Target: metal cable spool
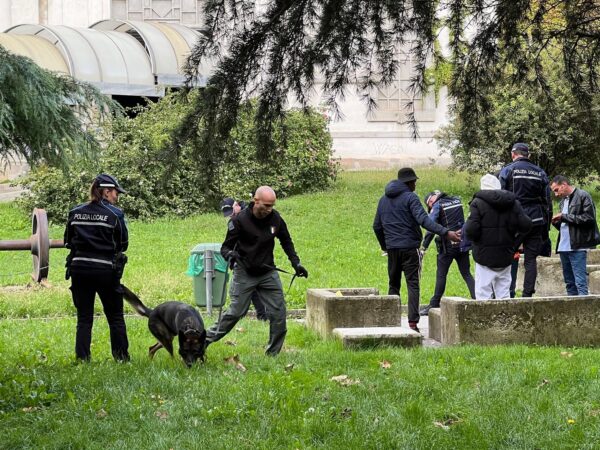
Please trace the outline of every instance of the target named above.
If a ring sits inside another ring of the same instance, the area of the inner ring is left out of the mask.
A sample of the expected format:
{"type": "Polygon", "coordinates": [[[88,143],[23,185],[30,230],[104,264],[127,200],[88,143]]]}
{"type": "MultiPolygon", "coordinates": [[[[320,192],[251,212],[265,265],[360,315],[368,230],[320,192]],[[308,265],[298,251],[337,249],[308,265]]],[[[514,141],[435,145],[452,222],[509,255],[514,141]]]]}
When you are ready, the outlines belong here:
{"type": "Polygon", "coordinates": [[[44,209],[34,208],[32,216],[32,235],[27,240],[4,240],[0,241],[0,251],[30,250],[33,257],[33,271],[31,275],[33,280],[39,283],[48,278],[49,262],[49,248],[63,248],[64,244],[63,240],[50,240],[48,233],[48,225],[47,214],[44,209]]]}

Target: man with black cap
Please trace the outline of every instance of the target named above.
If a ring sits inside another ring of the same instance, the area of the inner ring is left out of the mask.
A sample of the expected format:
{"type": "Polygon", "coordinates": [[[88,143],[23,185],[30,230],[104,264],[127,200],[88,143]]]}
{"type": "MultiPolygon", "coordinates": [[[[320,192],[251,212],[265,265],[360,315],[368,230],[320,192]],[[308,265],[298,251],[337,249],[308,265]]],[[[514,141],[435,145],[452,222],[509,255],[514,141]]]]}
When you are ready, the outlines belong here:
{"type": "MultiPolygon", "coordinates": [[[[220,208],[224,217],[232,219],[230,218],[236,217],[239,212],[246,208],[245,202],[241,201],[237,201],[232,198],[224,198],[221,204],[220,208]]],[[[255,309],[257,319],[263,321],[267,321],[268,317],[266,309],[262,301],[261,301],[257,291],[253,291],[251,298],[251,301],[255,309]]],[[[231,283],[235,283],[233,279],[231,283]]]]}
{"type": "Polygon", "coordinates": [[[418,332],[420,288],[419,283],[421,263],[421,254],[419,250],[423,236],[421,226],[434,233],[454,242],[460,242],[460,232],[450,230],[446,227],[431,220],[422,205],[418,197],[415,193],[417,177],[415,171],[411,168],[401,168],[398,173],[398,179],[390,181],[385,188],[385,193],[379,201],[373,225],[373,228],[382,250],[388,253],[388,274],[389,282],[388,295],[400,295],[401,274],[404,273],[408,289],[408,315],[409,327],[418,332]]]}
{"type": "MultiPolygon", "coordinates": [[[[438,253],[437,258],[436,283],[434,293],[428,305],[421,309],[420,315],[428,315],[430,308],[439,308],[441,299],[445,290],[448,272],[452,262],[456,261],[460,272],[469,290],[471,298],[475,298],[475,281],[471,273],[469,251],[471,242],[463,238],[460,242],[448,242],[437,235],[435,240],[438,253]]],[[[463,206],[461,199],[437,190],[426,195],[424,200],[429,212],[429,217],[435,222],[440,224],[453,231],[461,230],[465,222],[463,206]]],[[[427,231],[423,243],[422,252],[426,251],[434,237],[434,233],[427,231]]]]}
{"type": "Polygon", "coordinates": [[[95,295],[99,295],[109,325],[112,354],[116,361],[129,361],[127,333],[123,313],[123,294],[120,282],[127,259],[124,253],[128,247],[128,232],[123,211],[114,205],[118,202],[119,194],[125,193],[115,178],[107,174],[100,174],[93,181],[90,191],[90,201],[74,208],[69,213],[64,238],[65,246],[71,250],[67,260],[66,280],[71,278],[71,287],[73,302],[77,310],[77,322],[75,351],[77,359],[88,362],[91,357],[91,345],[95,295]]]}
{"type": "Polygon", "coordinates": [[[548,248],[549,231],[552,215],[551,193],[549,185],[549,180],[544,170],[529,160],[529,146],[524,143],[515,143],[510,151],[513,162],[504,167],[500,172],[499,177],[501,188],[514,193],[517,199],[521,204],[526,214],[532,221],[532,228],[527,234],[520,236],[516,246],[522,243],[524,254],[524,263],[525,273],[522,293],[523,297],[530,297],[534,294],[537,275],[537,257],[545,253],[545,248],[548,248]]]}

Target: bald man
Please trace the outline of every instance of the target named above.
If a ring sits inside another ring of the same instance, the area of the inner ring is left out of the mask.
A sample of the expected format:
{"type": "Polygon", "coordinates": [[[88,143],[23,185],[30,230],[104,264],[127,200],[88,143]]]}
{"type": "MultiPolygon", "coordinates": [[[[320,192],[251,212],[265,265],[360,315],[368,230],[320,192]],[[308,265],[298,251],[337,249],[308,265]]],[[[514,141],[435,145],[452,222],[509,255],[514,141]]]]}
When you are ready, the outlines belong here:
{"type": "Polygon", "coordinates": [[[227,234],[221,248],[221,254],[234,265],[232,281],[229,292],[231,303],[219,322],[211,327],[207,333],[207,345],[224,337],[246,313],[250,303],[252,294],[256,289],[265,305],[270,325],[270,335],[266,355],[275,356],[281,351],[287,330],[286,325],[286,307],[281,282],[275,265],[273,253],[276,238],[278,238],[298,277],[308,277],[308,271],[301,265],[285,222],[278,212],[273,209],[276,201],[276,194],[270,186],[261,186],[256,190],[253,202],[229,221],[227,234]]]}

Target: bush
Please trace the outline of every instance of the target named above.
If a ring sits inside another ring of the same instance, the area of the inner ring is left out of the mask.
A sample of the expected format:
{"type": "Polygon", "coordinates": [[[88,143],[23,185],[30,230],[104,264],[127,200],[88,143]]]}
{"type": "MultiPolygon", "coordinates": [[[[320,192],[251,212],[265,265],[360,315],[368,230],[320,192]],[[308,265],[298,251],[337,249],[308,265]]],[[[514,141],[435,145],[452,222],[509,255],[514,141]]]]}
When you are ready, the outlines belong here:
{"type": "Polygon", "coordinates": [[[142,109],[135,118],[116,118],[107,132],[110,138],[96,161],[79,159],[64,172],[48,167],[40,167],[32,172],[20,183],[30,191],[19,203],[29,212],[34,206],[45,207],[51,220],[64,221],[68,210],[77,202],[86,202],[91,181],[97,173],[105,172],[114,175],[129,193],[120,198],[120,204],[131,218],[151,219],[171,214],[183,216],[216,207],[207,197],[208,186],[218,186],[218,191],[214,197],[228,196],[246,200],[255,188],[261,185],[271,185],[280,197],[328,188],[334,180],[338,169],[338,163],[332,160],[332,145],[325,118],[314,109],[306,113],[290,110],[283,121],[276,126],[274,134],[277,149],[265,163],[256,159],[255,132],[253,121],[255,107],[251,103],[246,106],[234,131],[218,171],[216,183],[210,183],[194,155],[197,154],[191,146],[182,147],[178,152],[166,151],[173,132],[190,107],[175,94],[169,94],[159,102],[142,109]]]}

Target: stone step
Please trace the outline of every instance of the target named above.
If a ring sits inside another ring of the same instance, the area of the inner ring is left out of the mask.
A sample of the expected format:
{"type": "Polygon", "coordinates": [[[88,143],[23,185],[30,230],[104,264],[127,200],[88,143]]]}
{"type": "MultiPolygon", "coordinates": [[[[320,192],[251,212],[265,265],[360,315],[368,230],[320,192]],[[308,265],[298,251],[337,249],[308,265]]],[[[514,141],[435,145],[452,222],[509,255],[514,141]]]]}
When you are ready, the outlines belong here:
{"type": "Polygon", "coordinates": [[[440,308],[431,308],[428,313],[428,334],[429,338],[434,340],[440,342],[442,341],[441,334],[441,312],[440,308]]]}
{"type": "Polygon", "coordinates": [[[370,348],[382,345],[386,345],[400,347],[410,347],[421,346],[423,338],[421,334],[416,332],[409,328],[405,327],[366,327],[362,328],[337,328],[333,329],[333,335],[341,339],[343,344],[344,348],[370,348]]]}

